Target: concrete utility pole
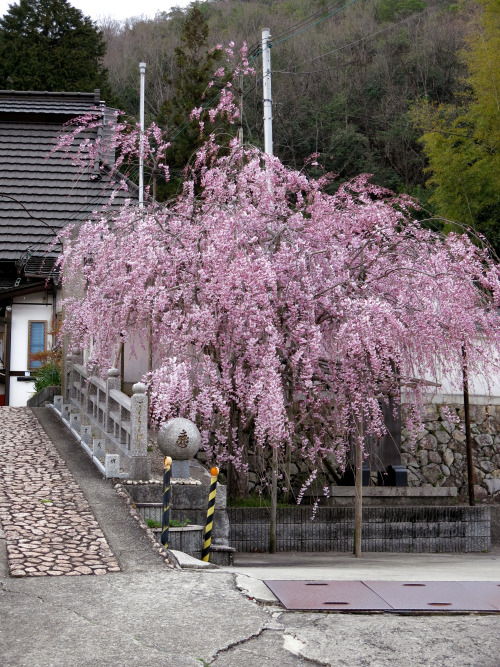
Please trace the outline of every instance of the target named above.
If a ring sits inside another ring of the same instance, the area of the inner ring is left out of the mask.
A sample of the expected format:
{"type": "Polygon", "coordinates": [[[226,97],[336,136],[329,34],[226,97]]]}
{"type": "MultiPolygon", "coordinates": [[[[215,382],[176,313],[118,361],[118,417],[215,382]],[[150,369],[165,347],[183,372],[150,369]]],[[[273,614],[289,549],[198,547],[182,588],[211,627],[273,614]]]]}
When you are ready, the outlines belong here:
{"type": "Polygon", "coordinates": [[[271,80],[271,57],[269,40],[271,39],[270,30],[266,28],[262,32],[262,50],[263,72],[263,97],[264,119],[264,149],[266,154],[273,155],[272,119],[272,103],[271,80]]]}
{"type": "Polygon", "coordinates": [[[239,78],[239,85],[240,107],[240,115],[238,131],[238,141],[240,148],[243,148],[243,84],[244,78],[242,73],[240,73],[239,78]]]}
{"type": "MultiPolygon", "coordinates": [[[[264,150],[266,154],[273,155],[272,118],[271,66],[270,42],[270,30],[266,27],[262,32],[263,85],[264,132],[264,150]]],[[[269,550],[270,553],[275,553],[276,549],[276,532],[277,498],[278,460],[277,453],[277,449],[273,447],[272,470],[271,495],[269,550]]]]}
{"type": "Polygon", "coordinates": [[[143,208],[144,196],[144,148],[143,144],[144,126],[144,112],[145,90],[145,79],[146,63],[143,62],[139,63],[140,77],[140,136],[139,159],[139,207],[143,208]]]}

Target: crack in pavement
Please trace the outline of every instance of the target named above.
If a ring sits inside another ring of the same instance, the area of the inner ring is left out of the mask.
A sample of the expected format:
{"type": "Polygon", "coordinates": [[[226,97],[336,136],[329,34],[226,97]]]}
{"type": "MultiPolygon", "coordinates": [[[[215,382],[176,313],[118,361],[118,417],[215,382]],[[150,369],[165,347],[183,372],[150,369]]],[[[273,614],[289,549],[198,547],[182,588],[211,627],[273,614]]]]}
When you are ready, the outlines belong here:
{"type": "Polygon", "coordinates": [[[299,657],[309,663],[319,665],[323,667],[329,667],[331,663],[324,662],[317,659],[311,658],[307,656],[302,653],[302,648],[304,648],[307,646],[307,642],[301,639],[297,635],[287,632],[283,632],[283,648],[291,653],[296,656],[299,657]],[[298,652],[294,650],[294,642],[301,643],[302,647],[298,652]]]}
{"type": "Polygon", "coordinates": [[[238,646],[243,645],[253,639],[260,637],[266,629],[265,624],[263,624],[258,632],[250,634],[250,635],[237,641],[231,643],[213,653],[211,658],[208,660],[208,664],[212,664],[221,654],[225,653],[238,646]]]}
{"type": "MultiPolygon", "coordinates": [[[[282,640],[280,647],[273,650],[279,652],[280,664],[291,664],[290,659],[293,655],[295,659],[292,665],[306,664],[317,665],[321,667],[329,667],[331,663],[308,657],[297,651],[297,643],[304,647],[306,643],[295,635],[284,631],[284,628],[265,623],[258,632],[253,633],[247,637],[232,643],[217,651],[207,663],[209,665],[215,665],[219,664],[219,658],[224,655],[228,656],[237,649],[248,652],[248,654],[254,654],[258,652],[263,664],[269,657],[269,651],[263,652],[259,640],[265,637],[267,633],[279,635],[282,640]],[[252,642],[257,642],[257,650],[241,648],[252,642]]],[[[237,659],[239,656],[233,656],[237,659]]]]}

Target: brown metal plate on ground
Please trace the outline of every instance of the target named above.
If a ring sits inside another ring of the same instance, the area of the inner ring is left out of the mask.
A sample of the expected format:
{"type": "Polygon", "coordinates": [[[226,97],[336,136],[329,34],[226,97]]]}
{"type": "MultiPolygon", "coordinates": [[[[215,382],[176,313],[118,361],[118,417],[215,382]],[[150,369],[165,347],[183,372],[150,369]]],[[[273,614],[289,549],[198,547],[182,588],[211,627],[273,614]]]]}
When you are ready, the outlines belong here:
{"type": "Polygon", "coordinates": [[[484,596],[470,588],[464,587],[460,582],[446,581],[408,582],[365,581],[366,586],[376,593],[396,611],[440,612],[475,611],[492,612],[499,611],[484,596]]]}
{"type": "Polygon", "coordinates": [[[492,606],[500,612],[500,582],[478,581],[480,582],[460,582],[461,587],[465,589],[467,592],[492,606]]]}
{"type": "Polygon", "coordinates": [[[360,611],[384,611],[393,609],[387,603],[360,581],[300,581],[278,580],[267,580],[263,581],[273,593],[287,609],[296,610],[360,611]]]}
{"type": "Polygon", "coordinates": [[[311,581],[267,580],[263,581],[284,606],[289,610],[340,611],[348,612],[365,611],[383,611],[424,613],[455,612],[500,612],[500,582],[456,582],[428,581],[424,582],[406,581],[311,581]]]}

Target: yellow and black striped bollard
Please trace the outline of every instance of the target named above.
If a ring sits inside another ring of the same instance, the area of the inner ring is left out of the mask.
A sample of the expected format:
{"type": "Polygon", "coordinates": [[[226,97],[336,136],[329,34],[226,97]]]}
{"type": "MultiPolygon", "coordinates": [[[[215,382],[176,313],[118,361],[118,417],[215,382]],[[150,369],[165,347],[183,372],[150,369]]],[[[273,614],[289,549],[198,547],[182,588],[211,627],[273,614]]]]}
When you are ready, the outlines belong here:
{"type": "Polygon", "coordinates": [[[169,522],[170,513],[171,491],[170,481],[171,477],[171,469],[172,461],[171,457],[167,456],[164,459],[164,469],[163,492],[163,500],[162,523],[161,544],[166,548],[168,548],[169,522]]]}
{"type": "Polygon", "coordinates": [[[211,536],[213,525],[213,518],[217,485],[217,478],[220,470],[216,467],[212,467],[210,471],[211,475],[211,481],[207,514],[204,545],[202,552],[202,561],[209,561],[209,557],[211,541],[211,536]]]}

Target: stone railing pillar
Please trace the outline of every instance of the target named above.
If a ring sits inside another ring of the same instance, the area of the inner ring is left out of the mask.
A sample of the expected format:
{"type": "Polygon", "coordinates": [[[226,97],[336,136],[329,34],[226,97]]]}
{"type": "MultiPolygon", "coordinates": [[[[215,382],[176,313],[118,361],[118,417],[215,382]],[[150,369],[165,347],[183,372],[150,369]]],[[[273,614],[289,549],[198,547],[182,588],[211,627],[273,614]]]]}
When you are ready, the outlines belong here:
{"type": "Polygon", "coordinates": [[[114,428],[113,420],[109,417],[109,412],[115,408],[120,409],[120,406],[115,406],[115,402],[110,398],[110,390],[120,390],[121,386],[120,372],[117,368],[112,368],[107,371],[106,388],[106,395],[105,426],[107,433],[112,432],[114,428]]]}
{"type": "Polygon", "coordinates": [[[73,355],[69,353],[66,357],[65,371],[66,375],[66,400],[73,396],[73,391],[72,391],[74,387],[73,382],[74,382],[73,377],[73,355]]]}
{"type": "Polygon", "coordinates": [[[77,393],[74,384],[79,378],[76,377],[77,373],[74,369],[74,365],[83,363],[83,351],[74,351],[66,356],[66,400],[76,397],[77,393]]]}

